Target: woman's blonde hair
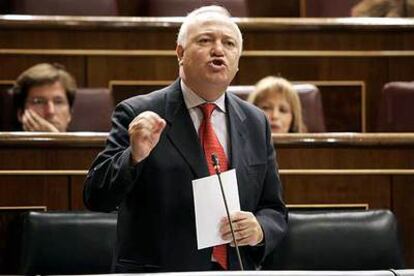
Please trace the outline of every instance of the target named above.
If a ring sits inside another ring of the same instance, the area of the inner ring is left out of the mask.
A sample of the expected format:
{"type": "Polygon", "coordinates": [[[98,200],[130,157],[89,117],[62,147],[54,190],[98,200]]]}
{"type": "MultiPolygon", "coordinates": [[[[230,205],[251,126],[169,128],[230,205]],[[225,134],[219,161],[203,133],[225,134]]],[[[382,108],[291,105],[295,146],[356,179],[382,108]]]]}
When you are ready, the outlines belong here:
{"type": "Polygon", "coordinates": [[[300,100],[298,95],[292,84],[287,80],[281,77],[269,76],[262,79],[256,83],[254,92],[248,96],[248,102],[256,105],[264,99],[271,95],[273,95],[276,93],[281,94],[286,100],[291,107],[292,113],[292,123],[290,127],[289,132],[294,133],[306,132],[307,130],[302,117],[302,110],[300,100]]]}

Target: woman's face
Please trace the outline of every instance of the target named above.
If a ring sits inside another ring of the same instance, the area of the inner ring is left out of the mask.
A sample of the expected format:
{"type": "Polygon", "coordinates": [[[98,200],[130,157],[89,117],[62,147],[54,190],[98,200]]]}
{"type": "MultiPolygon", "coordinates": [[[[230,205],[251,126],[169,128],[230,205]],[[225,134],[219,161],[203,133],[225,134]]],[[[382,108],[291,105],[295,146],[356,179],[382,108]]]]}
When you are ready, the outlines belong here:
{"type": "Polygon", "coordinates": [[[288,133],[290,129],[292,124],[293,118],[292,108],[286,99],[282,94],[278,93],[274,93],[264,97],[257,102],[256,105],[263,110],[264,110],[270,122],[271,126],[272,133],[288,133]]]}

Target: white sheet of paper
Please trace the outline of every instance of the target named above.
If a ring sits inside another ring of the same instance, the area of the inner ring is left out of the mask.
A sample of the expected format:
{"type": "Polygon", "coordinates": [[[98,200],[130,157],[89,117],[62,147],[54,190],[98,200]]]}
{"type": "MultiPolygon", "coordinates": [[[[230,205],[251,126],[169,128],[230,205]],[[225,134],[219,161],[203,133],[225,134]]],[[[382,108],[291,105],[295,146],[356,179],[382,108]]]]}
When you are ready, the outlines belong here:
{"type": "MultiPolygon", "coordinates": [[[[227,243],[229,242],[221,239],[219,232],[219,223],[222,218],[227,216],[218,178],[217,175],[212,175],[208,177],[192,180],[193,188],[197,236],[198,249],[201,249],[227,243]]],[[[240,211],[240,206],[237,181],[235,169],[234,169],[221,173],[221,177],[224,191],[230,213],[236,211],[240,211]]]]}

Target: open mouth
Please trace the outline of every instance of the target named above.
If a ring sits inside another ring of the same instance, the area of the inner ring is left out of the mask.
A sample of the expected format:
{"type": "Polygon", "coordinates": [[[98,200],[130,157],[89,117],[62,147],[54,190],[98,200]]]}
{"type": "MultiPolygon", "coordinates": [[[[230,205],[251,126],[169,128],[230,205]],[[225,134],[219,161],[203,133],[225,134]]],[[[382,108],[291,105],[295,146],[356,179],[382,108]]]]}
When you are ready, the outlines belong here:
{"type": "Polygon", "coordinates": [[[220,69],[224,68],[226,64],[225,64],[224,60],[220,59],[214,59],[210,61],[209,64],[211,66],[215,69],[220,69]]]}

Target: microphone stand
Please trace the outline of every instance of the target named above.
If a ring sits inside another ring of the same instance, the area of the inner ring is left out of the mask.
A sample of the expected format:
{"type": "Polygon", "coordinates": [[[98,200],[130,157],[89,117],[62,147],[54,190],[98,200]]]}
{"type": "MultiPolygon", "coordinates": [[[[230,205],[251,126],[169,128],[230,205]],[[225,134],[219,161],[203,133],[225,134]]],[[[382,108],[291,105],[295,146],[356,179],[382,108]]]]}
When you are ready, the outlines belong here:
{"type": "Polygon", "coordinates": [[[221,178],[220,166],[219,165],[219,160],[216,154],[214,152],[211,156],[211,157],[216,174],[218,176],[221,192],[223,199],[227,216],[229,223],[233,241],[234,243],[241,271],[245,270],[244,269],[240,254],[238,245],[235,236],[235,234],[232,221],[231,220],[227,202],[221,178]]]}

